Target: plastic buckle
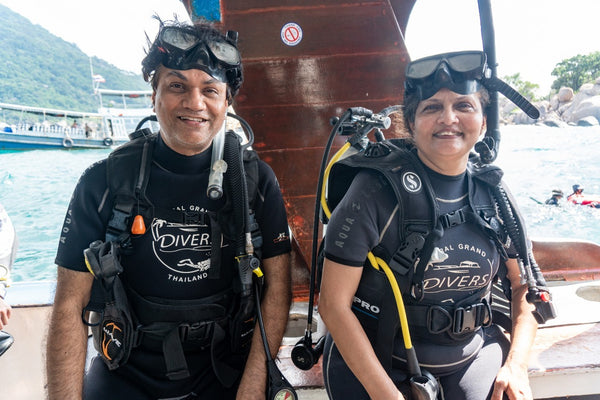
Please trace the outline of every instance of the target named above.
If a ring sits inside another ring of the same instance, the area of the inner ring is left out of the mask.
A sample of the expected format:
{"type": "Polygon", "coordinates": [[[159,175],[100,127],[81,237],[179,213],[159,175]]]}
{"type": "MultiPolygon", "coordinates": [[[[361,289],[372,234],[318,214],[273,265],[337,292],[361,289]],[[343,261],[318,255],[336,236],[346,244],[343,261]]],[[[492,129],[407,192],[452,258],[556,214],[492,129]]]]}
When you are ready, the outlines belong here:
{"type": "Polygon", "coordinates": [[[464,213],[462,209],[460,209],[450,213],[440,216],[442,224],[444,228],[448,228],[456,226],[462,224],[466,221],[464,213]]]}
{"type": "Polygon", "coordinates": [[[179,336],[182,343],[189,340],[204,340],[207,338],[208,328],[211,323],[205,322],[197,322],[190,324],[182,324],[178,326],[179,332],[179,336]]]}
{"type": "Polygon", "coordinates": [[[179,337],[182,343],[186,341],[188,337],[188,333],[190,328],[190,325],[188,324],[182,324],[178,326],[179,336],[179,337]]]}
{"type": "Polygon", "coordinates": [[[435,305],[429,307],[427,311],[427,328],[430,334],[439,334],[449,329],[453,326],[453,318],[449,311],[444,308],[440,306],[435,305]],[[438,325],[439,316],[443,317],[448,322],[440,328],[436,328],[433,324],[438,325]]]}
{"type": "Polygon", "coordinates": [[[403,266],[409,265],[409,267],[413,265],[419,253],[422,249],[425,243],[425,238],[423,234],[416,232],[411,232],[395,253],[393,259],[403,266]]]}
{"type": "Polygon", "coordinates": [[[119,210],[115,208],[107,225],[107,234],[112,240],[116,239],[119,235],[127,230],[127,222],[130,217],[130,213],[119,210]]]}
{"type": "Polygon", "coordinates": [[[460,307],[455,310],[454,315],[453,333],[458,334],[475,331],[478,327],[486,327],[491,325],[491,306],[486,302],[484,303],[478,303],[464,308],[460,307]]]}
{"type": "Polygon", "coordinates": [[[188,224],[198,224],[205,225],[205,222],[202,213],[195,211],[185,211],[183,214],[183,223],[187,225],[188,224]]]}

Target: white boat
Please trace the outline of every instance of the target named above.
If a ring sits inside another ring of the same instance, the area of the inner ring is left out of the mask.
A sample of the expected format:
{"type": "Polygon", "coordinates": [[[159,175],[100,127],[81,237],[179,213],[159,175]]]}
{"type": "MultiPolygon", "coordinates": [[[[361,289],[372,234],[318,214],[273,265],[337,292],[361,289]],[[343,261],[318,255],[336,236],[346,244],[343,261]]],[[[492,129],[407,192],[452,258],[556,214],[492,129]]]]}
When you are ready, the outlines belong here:
{"type": "Polygon", "coordinates": [[[101,89],[94,89],[99,101],[99,108],[97,113],[93,113],[19,105],[6,103],[0,103],[0,149],[13,150],[52,148],[78,149],[104,148],[117,146],[129,140],[128,134],[134,131],[139,122],[143,119],[153,114],[151,102],[151,91],[128,91],[101,89]],[[107,97],[116,99],[104,103],[107,97]]]}

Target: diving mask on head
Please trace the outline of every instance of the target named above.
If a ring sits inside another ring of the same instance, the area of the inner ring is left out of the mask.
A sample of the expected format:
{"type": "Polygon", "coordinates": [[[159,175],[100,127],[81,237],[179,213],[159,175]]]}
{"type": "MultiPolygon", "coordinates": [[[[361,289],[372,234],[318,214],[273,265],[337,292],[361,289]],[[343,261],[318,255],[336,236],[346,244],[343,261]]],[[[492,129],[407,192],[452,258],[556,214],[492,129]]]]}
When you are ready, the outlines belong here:
{"type": "Polygon", "coordinates": [[[440,54],[416,60],[408,64],[405,77],[405,93],[416,92],[419,98],[423,100],[430,98],[442,88],[447,88],[459,94],[469,94],[477,92],[481,87],[483,78],[488,70],[485,55],[482,51],[465,51],[440,54]]]}
{"type": "Polygon", "coordinates": [[[202,38],[190,30],[170,26],[162,28],[158,36],[158,49],[164,56],[162,63],[165,67],[178,70],[201,69],[216,79],[228,84],[235,90],[240,86],[242,80],[241,59],[238,49],[234,45],[237,41],[237,32],[227,31],[226,39],[212,37],[202,38]]]}
{"type": "Polygon", "coordinates": [[[491,70],[487,64],[487,57],[483,51],[461,51],[441,54],[427,57],[410,62],[407,66],[405,77],[405,96],[416,94],[420,100],[428,99],[444,87],[452,91],[463,95],[475,93],[483,87],[490,91],[500,92],[533,119],[539,118],[539,110],[525,98],[503,81],[492,75],[491,70]]]}

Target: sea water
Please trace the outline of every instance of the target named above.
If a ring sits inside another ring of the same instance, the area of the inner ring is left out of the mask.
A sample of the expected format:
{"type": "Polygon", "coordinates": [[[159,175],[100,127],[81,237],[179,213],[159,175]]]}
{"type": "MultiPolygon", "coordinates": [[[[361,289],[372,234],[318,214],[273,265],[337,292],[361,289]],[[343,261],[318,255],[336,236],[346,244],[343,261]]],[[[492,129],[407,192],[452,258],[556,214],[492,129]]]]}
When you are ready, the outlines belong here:
{"type": "MultiPolygon", "coordinates": [[[[566,196],[571,193],[572,184],[584,185],[584,194],[600,194],[600,127],[578,127],[556,128],[541,126],[503,126],[499,157],[496,162],[505,172],[504,178],[516,199],[527,222],[530,237],[557,237],[579,239],[600,242],[600,209],[563,204],[562,208],[540,205],[549,197],[552,189],[562,189],[566,196]]],[[[29,280],[37,281],[54,279],[56,275],[54,260],[60,232],[72,191],[81,173],[94,162],[108,156],[109,150],[54,150],[0,151],[0,203],[4,205],[16,229],[19,242],[17,257],[11,276],[15,282],[29,280]]]]}

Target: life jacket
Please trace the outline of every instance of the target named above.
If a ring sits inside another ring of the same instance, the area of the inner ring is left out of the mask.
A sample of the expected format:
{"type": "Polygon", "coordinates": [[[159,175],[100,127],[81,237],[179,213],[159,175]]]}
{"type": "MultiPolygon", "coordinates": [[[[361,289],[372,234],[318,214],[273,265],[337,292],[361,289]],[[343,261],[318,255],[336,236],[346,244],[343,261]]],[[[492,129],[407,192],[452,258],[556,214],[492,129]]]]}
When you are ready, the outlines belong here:
{"type": "MultiPolygon", "coordinates": [[[[131,227],[135,217],[139,215],[146,221],[159,218],[171,223],[194,224],[211,221],[212,238],[224,236],[239,248],[244,247],[246,225],[250,225],[255,253],[259,255],[262,242],[259,229],[251,212],[244,216],[244,210],[252,209],[257,190],[258,174],[258,155],[252,150],[241,151],[239,136],[229,130],[225,135],[224,158],[228,165],[223,184],[227,203],[218,211],[195,212],[161,209],[153,205],[146,193],[157,135],[143,129],[131,135],[133,140],[113,151],[107,159],[107,182],[110,194],[114,200],[112,214],[107,225],[105,242],[95,241],[84,253],[88,267],[95,276],[90,302],[84,311],[93,311],[92,317],[83,319],[92,329],[95,346],[111,371],[125,364],[132,349],[143,343],[145,347],[163,352],[167,368],[167,377],[173,381],[189,377],[184,351],[210,348],[213,368],[217,377],[225,387],[231,387],[242,372],[224,362],[223,358],[232,353],[248,352],[254,327],[255,305],[252,289],[252,270],[248,266],[258,260],[254,255],[247,255],[243,249],[236,253],[236,261],[241,264],[232,289],[212,296],[190,300],[148,299],[137,293],[119,278],[123,268],[120,264],[120,255],[131,251],[131,227]]],[[[221,265],[220,241],[213,240],[208,278],[218,278],[221,265]]]]}
{"type": "MultiPolygon", "coordinates": [[[[386,262],[394,274],[402,293],[409,325],[411,329],[437,334],[447,332],[450,340],[460,340],[492,322],[490,285],[481,288],[462,302],[451,307],[436,305],[422,304],[424,271],[434,250],[436,240],[442,237],[445,230],[466,222],[476,224],[494,243],[504,261],[507,257],[507,250],[510,244],[497,211],[497,202],[491,189],[501,184],[502,172],[497,166],[479,164],[474,157],[469,163],[467,171],[468,187],[468,205],[450,213],[441,214],[427,173],[418,159],[412,146],[402,139],[392,139],[370,144],[364,151],[336,162],[331,168],[327,190],[327,203],[331,211],[340,202],[355,176],[362,170],[375,171],[389,183],[398,203],[399,222],[398,231],[399,242],[396,248],[387,248],[381,243],[373,249],[372,253],[386,262]]],[[[384,273],[373,268],[366,263],[352,308],[368,336],[381,363],[388,371],[391,367],[394,341],[400,328],[398,312],[392,291],[384,273]]],[[[494,313],[503,324],[511,323],[504,313],[494,313]]],[[[506,275],[506,268],[502,260],[498,276],[503,279],[506,275]]],[[[499,293],[510,290],[508,285],[499,293]]]]}

